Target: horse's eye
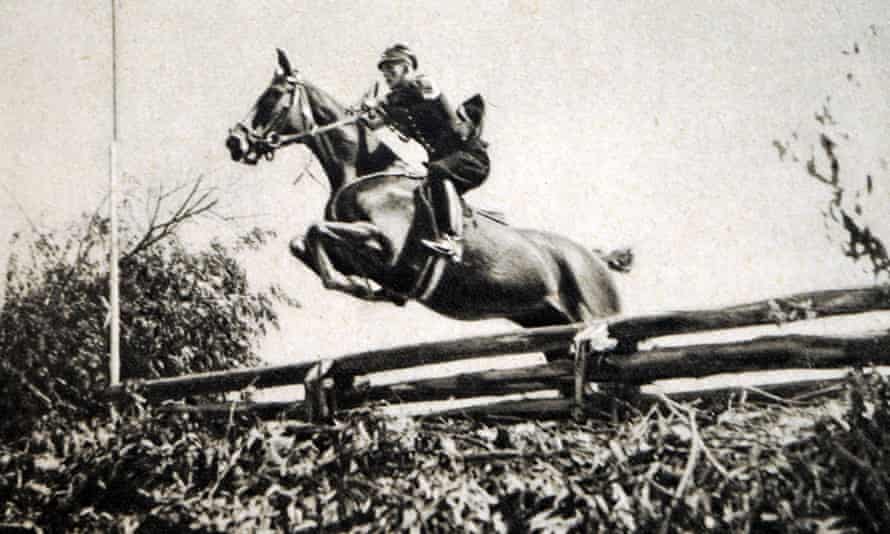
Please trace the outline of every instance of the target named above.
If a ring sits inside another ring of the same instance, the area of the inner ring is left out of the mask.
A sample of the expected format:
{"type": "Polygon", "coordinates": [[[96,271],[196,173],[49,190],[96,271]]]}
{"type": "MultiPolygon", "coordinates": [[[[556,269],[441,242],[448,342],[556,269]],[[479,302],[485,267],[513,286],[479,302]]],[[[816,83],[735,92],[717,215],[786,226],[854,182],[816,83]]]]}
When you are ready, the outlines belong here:
{"type": "Polygon", "coordinates": [[[252,123],[252,127],[256,128],[265,125],[270,121],[283,94],[280,90],[270,88],[262,95],[257,103],[255,114],[252,123]]]}
{"type": "Polygon", "coordinates": [[[272,108],[277,105],[282,96],[282,92],[277,89],[269,89],[261,98],[259,104],[259,108],[272,108]]]}

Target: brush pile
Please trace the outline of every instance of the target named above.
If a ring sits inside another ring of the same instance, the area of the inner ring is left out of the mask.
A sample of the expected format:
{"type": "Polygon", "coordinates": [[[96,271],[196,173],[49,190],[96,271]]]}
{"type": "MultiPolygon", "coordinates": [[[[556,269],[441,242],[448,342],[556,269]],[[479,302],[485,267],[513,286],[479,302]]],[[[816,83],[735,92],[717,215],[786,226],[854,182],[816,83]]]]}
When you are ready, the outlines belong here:
{"type": "Polygon", "coordinates": [[[890,532],[890,386],[884,379],[853,374],[842,389],[809,402],[759,402],[738,397],[727,402],[682,404],[663,398],[661,403],[615,423],[603,420],[557,421],[386,418],[369,411],[357,411],[330,427],[263,422],[236,415],[224,422],[136,407],[138,413],[75,424],[45,418],[31,434],[0,446],[0,526],[27,532],[234,532],[348,532],[408,531],[427,532],[640,532],[890,532]]]}

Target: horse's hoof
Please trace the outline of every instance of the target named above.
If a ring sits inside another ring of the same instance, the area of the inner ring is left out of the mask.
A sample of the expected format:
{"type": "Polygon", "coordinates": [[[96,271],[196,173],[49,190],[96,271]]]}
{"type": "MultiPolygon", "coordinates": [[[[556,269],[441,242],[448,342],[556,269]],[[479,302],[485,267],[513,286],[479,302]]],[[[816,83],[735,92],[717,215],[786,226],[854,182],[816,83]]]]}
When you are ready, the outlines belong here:
{"type": "Polygon", "coordinates": [[[292,239],[289,243],[289,250],[292,255],[298,258],[304,257],[306,253],[306,250],[303,236],[299,236],[292,239]]]}

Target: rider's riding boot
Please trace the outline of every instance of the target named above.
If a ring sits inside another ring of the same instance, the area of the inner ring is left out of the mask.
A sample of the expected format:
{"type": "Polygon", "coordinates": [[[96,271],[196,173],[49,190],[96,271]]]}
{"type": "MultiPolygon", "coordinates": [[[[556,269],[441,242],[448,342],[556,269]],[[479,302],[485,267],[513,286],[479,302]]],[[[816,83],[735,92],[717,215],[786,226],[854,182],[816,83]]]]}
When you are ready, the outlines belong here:
{"type": "Polygon", "coordinates": [[[438,231],[436,239],[432,240],[422,239],[422,244],[433,251],[449,258],[450,261],[457,262],[462,261],[463,247],[463,241],[462,230],[463,226],[462,213],[462,208],[459,195],[453,183],[449,180],[442,179],[431,183],[429,188],[432,198],[438,231]]]}

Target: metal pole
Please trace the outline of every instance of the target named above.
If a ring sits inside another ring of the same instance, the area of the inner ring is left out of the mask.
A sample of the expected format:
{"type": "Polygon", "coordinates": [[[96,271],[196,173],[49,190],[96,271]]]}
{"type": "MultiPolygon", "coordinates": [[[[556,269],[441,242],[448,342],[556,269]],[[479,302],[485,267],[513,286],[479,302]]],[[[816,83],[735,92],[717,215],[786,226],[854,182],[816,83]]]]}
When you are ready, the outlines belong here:
{"type": "Polygon", "coordinates": [[[111,231],[109,284],[110,290],[110,366],[109,380],[111,385],[117,385],[120,380],[120,351],[119,318],[119,305],[118,226],[116,205],[117,201],[117,181],[116,142],[112,141],[110,148],[110,186],[109,205],[111,231]]]}
{"type": "Polygon", "coordinates": [[[111,0],[112,36],[112,98],[113,128],[109,154],[109,211],[111,240],[109,258],[110,320],[110,356],[109,381],[111,385],[117,385],[120,381],[120,341],[119,318],[119,270],[118,260],[119,256],[117,204],[117,132],[118,128],[117,95],[116,4],[116,0],[111,0]]]}

